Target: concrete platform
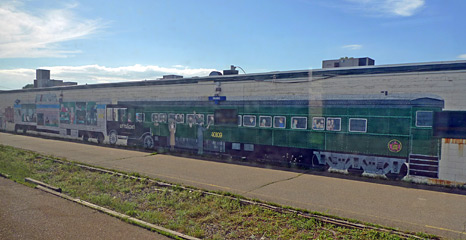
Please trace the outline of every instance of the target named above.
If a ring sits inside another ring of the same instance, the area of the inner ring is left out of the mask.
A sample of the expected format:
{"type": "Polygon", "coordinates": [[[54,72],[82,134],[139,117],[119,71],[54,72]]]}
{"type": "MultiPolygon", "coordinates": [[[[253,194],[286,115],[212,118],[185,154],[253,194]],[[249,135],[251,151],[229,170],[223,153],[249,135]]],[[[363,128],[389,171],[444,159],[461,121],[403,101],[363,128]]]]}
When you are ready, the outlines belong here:
{"type": "Polygon", "coordinates": [[[194,186],[206,189],[228,191],[249,197],[291,206],[369,222],[411,231],[421,231],[455,239],[466,239],[465,227],[466,223],[466,195],[456,194],[411,188],[354,180],[272,169],[252,167],[164,155],[151,155],[147,153],[92,145],[4,133],[0,133],[0,144],[8,145],[66,158],[70,160],[91,164],[98,166],[130,172],[138,172],[144,175],[186,185],[194,186]]]}
{"type": "Polygon", "coordinates": [[[149,239],[166,240],[171,239],[157,233],[132,225],[110,216],[39,190],[28,187],[0,177],[0,239],[81,239],[149,239]]]}

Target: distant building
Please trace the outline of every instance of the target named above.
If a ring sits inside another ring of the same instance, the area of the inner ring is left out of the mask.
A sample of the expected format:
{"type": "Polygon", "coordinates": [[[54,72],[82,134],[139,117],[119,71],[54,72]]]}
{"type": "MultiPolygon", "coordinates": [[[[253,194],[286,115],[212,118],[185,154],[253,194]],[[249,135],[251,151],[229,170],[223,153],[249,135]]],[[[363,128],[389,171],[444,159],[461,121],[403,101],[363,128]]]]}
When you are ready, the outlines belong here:
{"type": "Polygon", "coordinates": [[[50,70],[38,69],[36,69],[36,78],[34,81],[34,88],[54,87],[55,86],[66,86],[77,85],[77,82],[65,82],[62,80],[58,80],[50,79],[50,70]]]}
{"type": "Polygon", "coordinates": [[[346,58],[342,58],[335,60],[326,60],[322,61],[322,68],[331,68],[346,67],[367,66],[371,66],[375,65],[375,60],[372,59],[367,57],[361,58],[352,58],[344,57],[346,58]]]}

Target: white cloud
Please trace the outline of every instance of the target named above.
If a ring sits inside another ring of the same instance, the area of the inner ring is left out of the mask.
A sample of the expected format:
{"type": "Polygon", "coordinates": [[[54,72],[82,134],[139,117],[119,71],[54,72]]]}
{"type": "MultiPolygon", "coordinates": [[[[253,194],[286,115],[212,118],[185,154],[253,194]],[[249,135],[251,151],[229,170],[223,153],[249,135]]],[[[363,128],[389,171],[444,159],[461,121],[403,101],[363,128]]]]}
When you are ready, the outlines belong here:
{"type": "Polygon", "coordinates": [[[352,44],[350,45],[346,45],[341,48],[343,48],[353,50],[358,50],[362,48],[362,45],[356,44],[352,44]]]}
{"type": "Polygon", "coordinates": [[[462,54],[456,57],[459,59],[466,59],[466,54],[462,54]]]}
{"type": "Polygon", "coordinates": [[[425,4],[425,0],[347,0],[345,1],[350,2],[356,5],[355,8],[362,11],[372,15],[392,15],[397,16],[408,17],[413,15],[421,9],[425,4]]]}
{"type": "MultiPolygon", "coordinates": [[[[143,65],[137,64],[131,66],[113,67],[109,67],[97,65],[69,66],[60,66],[46,67],[48,66],[38,67],[41,69],[47,69],[51,71],[51,78],[59,80],[79,82],[77,84],[89,84],[147,80],[153,80],[169,74],[181,75],[185,77],[202,76],[207,76],[212,71],[216,69],[192,68],[183,66],[173,67],[163,67],[151,65],[143,65]]],[[[33,82],[35,78],[35,69],[25,69],[0,70],[0,89],[6,90],[19,89],[25,85],[33,82]]]]}
{"type": "Polygon", "coordinates": [[[20,4],[16,2],[7,2],[0,4],[0,44],[0,58],[26,58],[49,57],[65,57],[71,54],[79,53],[79,50],[72,51],[60,49],[59,43],[76,39],[84,38],[97,32],[104,25],[98,20],[83,19],[76,16],[71,10],[77,5],[70,5],[65,8],[39,11],[36,13],[31,13],[22,9],[20,4]]]}
{"type": "Polygon", "coordinates": [[[395,15],[406,16],[411,16],[420,8],[425,4],[424,0],[388,0],[386,3],[386,9],[390,12],[397,14],[395,15]]]}

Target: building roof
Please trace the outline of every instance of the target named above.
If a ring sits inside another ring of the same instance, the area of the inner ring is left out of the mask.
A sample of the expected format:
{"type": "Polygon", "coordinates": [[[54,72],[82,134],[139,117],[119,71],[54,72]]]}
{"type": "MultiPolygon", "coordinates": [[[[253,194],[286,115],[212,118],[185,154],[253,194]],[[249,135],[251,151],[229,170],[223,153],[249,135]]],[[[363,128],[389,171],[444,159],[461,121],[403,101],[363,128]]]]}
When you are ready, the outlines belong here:
{"type": "Polygon", "coordinates": [[[232,75],[196,77],[177,79],[164,80],[162,79],[113,83],[109,83],[69,86],[62,86],[46,88],[9,90],[0,93],[5,93],[31,91],[72,90],[94,88],[111,88],[120,87],[143,86],[163,85],[184,84],[192,84],[200,82],[221,82],[244,81],[308,81],[311,79],[323,79],[341,76],[362,75],[391,74],[398,74],[418,72],[426,73],[430,72],[453,71],[457,71],[466,70],[466,61],[462,60],[458,61],[438,62],[386,65],[350,67],[346,68],[316,69],[289,71],[277,71],[273,72],[232,75]]]}

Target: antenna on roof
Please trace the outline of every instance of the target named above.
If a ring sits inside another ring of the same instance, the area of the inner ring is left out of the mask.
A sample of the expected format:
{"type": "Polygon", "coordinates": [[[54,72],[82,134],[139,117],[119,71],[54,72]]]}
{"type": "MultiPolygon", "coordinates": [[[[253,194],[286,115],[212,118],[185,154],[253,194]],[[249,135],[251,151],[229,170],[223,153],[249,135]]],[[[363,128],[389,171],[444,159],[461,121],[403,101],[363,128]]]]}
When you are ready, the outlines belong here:
{"type": "Polygon", "coordinates": [[[236,69],[234,68],[238,68],[242,70],[245,75],[247,73],[243,70],[244,69],[239,66],[237,66],[231,65],[231,69],[234,70],[236,69]]]}

